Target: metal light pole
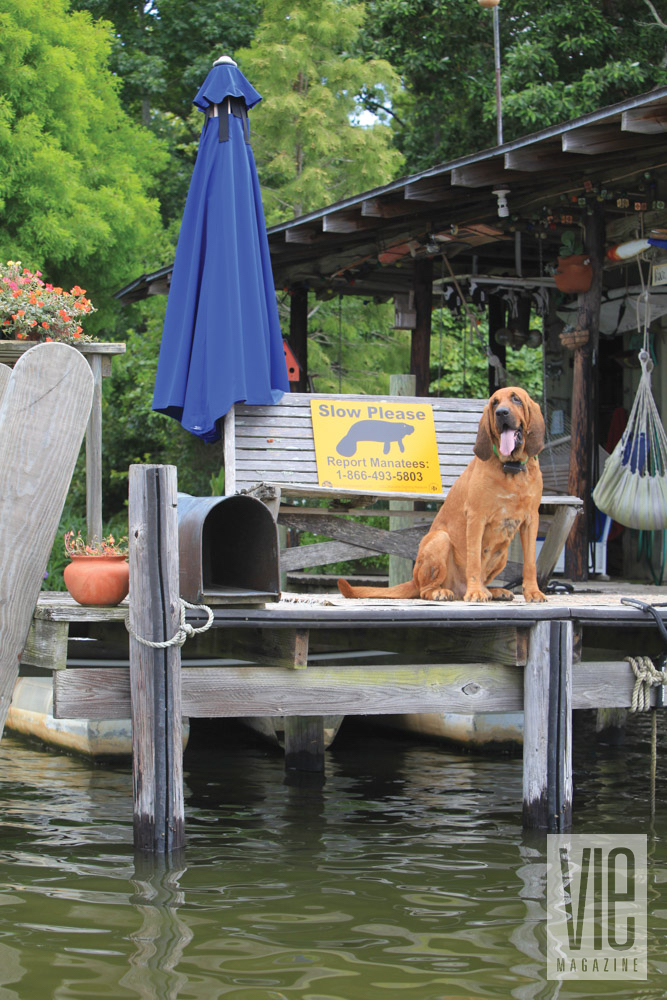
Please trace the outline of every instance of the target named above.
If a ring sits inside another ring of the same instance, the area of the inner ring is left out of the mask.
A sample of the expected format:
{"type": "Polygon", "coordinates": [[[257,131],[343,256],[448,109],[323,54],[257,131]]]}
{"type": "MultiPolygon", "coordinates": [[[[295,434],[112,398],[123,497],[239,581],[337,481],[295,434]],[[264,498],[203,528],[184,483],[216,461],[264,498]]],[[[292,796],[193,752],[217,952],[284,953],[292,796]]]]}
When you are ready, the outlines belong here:
{"type": "Polygon", "coordinates": [[[478,0],[479,5],[486,9],[493,9],[494,52],[495,68],[496,96],[497,124],[497,144],[502,146],[503,140],[502,115],[501,78],[499,26],[499,17],[498,6],[501,0],[478,0]]]}

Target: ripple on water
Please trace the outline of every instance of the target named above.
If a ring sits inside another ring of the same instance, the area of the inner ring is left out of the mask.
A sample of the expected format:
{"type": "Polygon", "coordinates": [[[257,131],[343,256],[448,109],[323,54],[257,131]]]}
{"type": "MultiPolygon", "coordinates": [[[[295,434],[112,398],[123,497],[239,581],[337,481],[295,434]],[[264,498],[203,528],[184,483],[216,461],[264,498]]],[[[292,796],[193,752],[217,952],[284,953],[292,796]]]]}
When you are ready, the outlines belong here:
{"type": "MultiPolygon", "coordinates": [[[[520,827],[521,759],[517,756],[474,756],[361,731],[344,734],[327,758],[327,782],[322,790],[285,784],[281,757],[237,729],[189,751],[186,758],[187,849],[167,861],[133,855],[130,772],[127,766],[99,766],[6,737],[0,746],[0,999],[125,997],[246,1000],[476,1000],[557,996],[545,978],[544,837],[524,835],[520,827]]],[[[645,788],[647,779],[646,730],[643,722],[634,727],[624,752],[598,747],[587,736],[576,746],[576,831],[647,830],[645,788]]],[[[631,990],[637,1000],[664,998],[660,973],[667,920],[666,816],[662,804],[652,848],[651,915],[652,977],[631,990]]],[[[628,997],[622,984],[589,983],[563,985],[560,998],[628,997]]],[[[666,765],[660,760],[659,781],[664,783],[666,765]]]]}

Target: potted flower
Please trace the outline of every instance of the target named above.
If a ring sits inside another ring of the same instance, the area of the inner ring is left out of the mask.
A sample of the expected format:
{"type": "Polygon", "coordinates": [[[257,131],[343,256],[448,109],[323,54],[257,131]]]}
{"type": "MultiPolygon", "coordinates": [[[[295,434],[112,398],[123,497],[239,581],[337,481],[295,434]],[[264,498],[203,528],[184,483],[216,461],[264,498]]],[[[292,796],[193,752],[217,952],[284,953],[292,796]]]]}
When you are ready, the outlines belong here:
{"type": "Polygon", "coordinates": [[[7,340],[59,341],[74,344],[93,341],[92,337],[83,333],[82,323],[85,317],[96,311],[83,289],[76,285],[68,291],[42,280],[42,273],[25,268],[19,260],[0,263],[0,336],[7,340]]]}
{"type": "Polygon", "coordinates": [[[590,259],[583,251],[583,244],[578,235],[572,230],[567,230],[562,233],[557,269],[555,273],[555,280],[556,286],[560,291],[571,294],[587,292],[590,288],[593,274],[590,259]]]}
{"type": "Polygon", "coordinates": [[[129,590],[129,566],[127,560],[127,537],[117,541],[111,534],[99,540],[95,539],[89,543],[84,540],[80,532],[69,531],[64,536],[65,550],[71,561],[64,569],[64,581],[70,594],[78,604],[113,606],[118,604],[126,597],[129,590]]]}

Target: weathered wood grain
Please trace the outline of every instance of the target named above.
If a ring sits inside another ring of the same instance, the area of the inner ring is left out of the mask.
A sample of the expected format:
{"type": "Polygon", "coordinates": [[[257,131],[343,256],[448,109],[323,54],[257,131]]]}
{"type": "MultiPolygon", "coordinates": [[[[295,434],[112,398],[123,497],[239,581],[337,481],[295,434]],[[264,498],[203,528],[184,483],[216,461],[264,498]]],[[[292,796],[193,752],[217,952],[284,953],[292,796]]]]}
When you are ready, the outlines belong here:
{"type": "Polygon", "coordinates": [[[138,642],[135,635],[154,642],[169,640],[177,633],[180,618],[176,468],[170,466],[132,465],[129,474],[130,641],[129,640],[133,762],[134,844],[140,850],[167,852],[183,847],[184,840],[184,817],[182,751],[181,668],[180,648],[176,646],[155,649],[138,642]]]}
{"type": "Polygon", "coordinates": [[[2,404],[2,400],[9,383],[11,376],[11,370],[6,364],[0,364],[0,405],[2,404]]]}
{"type": "Polygon", "coordinates": [[[98,354],[90,354],[88,359],[93,377],[93,399],[86,434],[86,495],[87,535],[89,543],[94,538],[101,539],[102,535],[102,370],[102,356],[98,354]]]}
{"type": "MultiPolygon", "coordinates": [[[[261,667],[189,668],[182,673],[182,710],[184,715],[194,717],[282,716],[331,714],[386,714],[408,712],[446,711],[469,713],[480,711],[518,711],[522,705],[522,669],[487,664],[413,665],[373,665],[364,666],[310,667],[304,670],[285,670],[261,667]]],[[[121,668],[82,668],[58,673],[54,678],[55,701],[54,710],[61,717],[100,717],[99,712],[111,712],[114,718],[127,709],[128,674],[121,668]]]]}
{"type": "Polygon", "coordinates": [[[289,716],[284,719],[284,734],[285,768],[316,773],[324,771],[324,752],[325,748],[324,731],[324,720],[322,716],[289,716]]]}
{"type": "Polygon", "coordinates": [[[287,526],[305,530],[374,551],[389,553],[411,559],[415,557],[424,532],[422,528],[407,527],[391,531],[373,527],[354,521],[329,516],[325,513],[318,517],[301,518],[298,513],[280,513],[279,520],[287,526]]]}
{"type": "MultiPolygon", "coordinates": [[[[403,666],[325,667],[308,667],[307,671],[290,671],[283,676],[286,692],[292,691],[292,674],[308,675],[314,684],[327,685],[334,673],[339,671],[338,684],[343,686],[351,680],[354,691],[371,670],[380,684],[384,670],[391,686],[394,681],[405,683],[405,671],[414,670],[414,686],[435,679],[436,683],[449,683],[453,677],[476,677],[477,666],[485,677],[487,671],[497,671],[494,682],[499,693],[494,709],[487,700],[474,703],[469,695],[457,702],[458,708],[427,708],[423,711],[459,711],[467,713],[478,711],[520,711],[524,707],[523,696],[516,690],[516,674],[510,666],[504,671],[495,664],[483,668],[472,663],[426,668],[422,665],[403,666]]],[[[54,674],[54,717],[128,718],[129,713],[129,675],[127,669],[111,667],[107,668],[76,668],[54,674]]],[[[634,676],[626,661],[577,664],[572,674],[572,709],[588,709],[597,707],[628,708],[631,704],[634,676]]],[[[280,688],[281,680],[271,668],[238,668],[190,667],[183,671],[182,684],[183,714],[195,716],[200,709],[201,691],[219,684],[222,700],[228,687],[237,694],[246,684],[263,686],[269,677],[272,686],[280,688]]],[[[264,712],[253,694],[253,714],[282,715],[285,709],[264,712]]],[[[374,714],[367,705],[359,708],[355,694],[351,694],[360,711],[353,713],[349,705],[344,714],[374,714]]],[[[329,706],[328,695],[326,702],[311,706],[314,714],[329,706]]],[[[651,691],[651,703],[656,704],[656,688],[651,691]]],[[[312,701],[309,695],[301,693],[299,697],[312,701]]],[[[549,622],[539,624],[548,628],[549,622]]],[[[235,715],[227,709],[226,715],[235,715]]]]}
{"type": "Polygon", "coordinates": [[[84,358],[75,349],[60,343],[46,343],[35,346],[21,357],[6,384],[0,408],[0,618],[0,737],[2,732],[18,671],[20,657],[26,642],[33,614],[90,411],[92,396],[92,375],[84,358]]]}
{"type": "Polygon", "coordinates": [[[573,705],[572,674],[572,622],[538,622],[531,631],[528,661],[524,673],[523,823],[525,827],[558,831],[567,829],[571,821],[572,795],[572,749],[571,714],[573,705]]]}
{"type": "Polygon", "coordinates": [[[389,651],[413,662],[445,663],[449,661],[472,663],[481,662],[497,663],[505,666],[525,665],[527,661],[528,641],[528,629],[490,627],[485,629],[473,629],[462,626],[453,630],[424,627],[384,629],[379,633],[376,629],[360,628],[351,630],[318,630],[311,633],[311,647],[316,651],[331,650],[332,658],[339,652],[369,649],[378,649],[389,651]]]}
{"type": "Polygon", "coordinates": [[[33,618],[26,644],[21,657],[21,667],[30,666],[42,669],[58,670],[66,668],[69,628],[68,622],[54,622],[42,619],[33,618]]]}

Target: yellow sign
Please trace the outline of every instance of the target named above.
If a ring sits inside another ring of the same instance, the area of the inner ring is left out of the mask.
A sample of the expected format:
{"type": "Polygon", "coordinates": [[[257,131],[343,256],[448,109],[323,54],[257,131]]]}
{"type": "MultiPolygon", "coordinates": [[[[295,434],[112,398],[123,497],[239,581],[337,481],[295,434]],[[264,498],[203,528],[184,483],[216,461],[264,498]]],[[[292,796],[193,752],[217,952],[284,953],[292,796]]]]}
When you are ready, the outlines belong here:
{"type": "Polygon", "coordinates": [[[354,490],[418,493],[440,493],[442,489],[432,408],[430,404],[421,404],[378,401],[341,400],[310,400],[319,485],[354,490]]]}

